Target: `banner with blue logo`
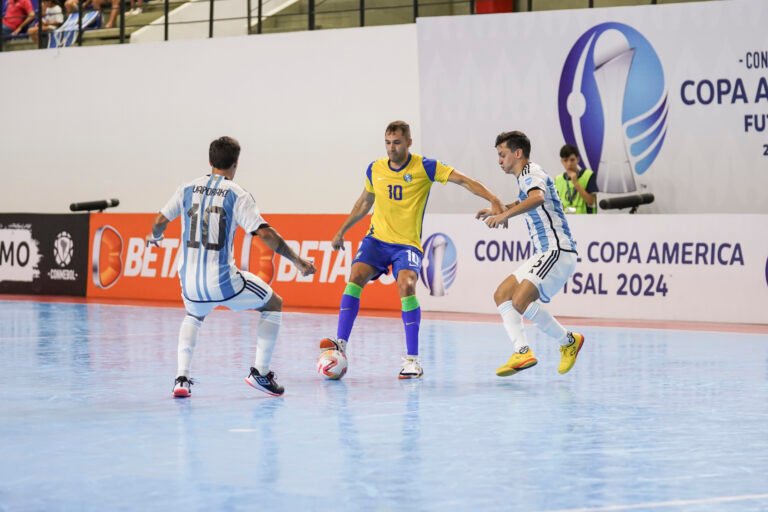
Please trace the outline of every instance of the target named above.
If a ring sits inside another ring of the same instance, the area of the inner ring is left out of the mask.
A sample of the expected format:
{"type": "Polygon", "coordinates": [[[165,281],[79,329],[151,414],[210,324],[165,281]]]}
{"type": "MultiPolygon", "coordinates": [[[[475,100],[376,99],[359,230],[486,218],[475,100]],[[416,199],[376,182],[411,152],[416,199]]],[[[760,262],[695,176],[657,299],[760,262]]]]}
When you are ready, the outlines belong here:
{"type": "MultiPolygon", "coordinates": [[[[502,174],[496,165],[495,136],[502,131],[521,130],[532,139],[532,159],[553,176],[563,172],[558,150],[566,143],[579,149],[582,166],[594,170],[600,198],[620,194],[651,192],[657,200],[642,211],[660,213],[768,213],[768,19],[768,2],[761,0],[728,1],[418,19],[422,152],[480,179],[500,195],[511,198],[517,195],[514,180],[502,174]]],[[[463,191],[451,186],[432,195],[430,212],[472,211],[473,204],[463,191]]]]}
{"type": "MultiPolygon", "coordinates": [[[[764,234],[768,215],[570,215],[568,221],[577,244],[578,256],[575,272],[547,307],[557,315],[596,318],[702,321],[768,324],[768,238],[764,234]]],[[[432,214],[425,217],[423,234],[426,241],[418,295],[424,310],[497,314],[493,294],[498,284],[534,255],[524,218],[511,218],[508,229],[491,229],[468,214],[432,214]]]]}

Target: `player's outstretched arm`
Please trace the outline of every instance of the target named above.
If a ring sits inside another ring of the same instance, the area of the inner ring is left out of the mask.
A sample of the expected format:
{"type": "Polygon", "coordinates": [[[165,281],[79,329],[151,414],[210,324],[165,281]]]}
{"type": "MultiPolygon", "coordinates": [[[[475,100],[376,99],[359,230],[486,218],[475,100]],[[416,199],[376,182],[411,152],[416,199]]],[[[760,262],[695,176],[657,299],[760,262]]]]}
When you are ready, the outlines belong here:
{"type": "Polygon", "coordinates": [[[528,197],[522,201],[515,204],[510,208],[498,215],[489,216],[485,220],[485,222],[489,227],[494,228],[504,224],[509,218],[525,213],[538,207],[544,203],[545,197],[544,192],[539,189],[531,189],[528,193],[528,197]]]}
{"type": "Polygon", "coordinates": [[[152,245],[158,248],[163,238],[163,234],[167,226],[170,221],[162,213],[158,213],[154,221],[151,234],[147,235],[145,238],[147,246],[152,245]]]}
{"type": "Polygon", "coordinates": [[[496,215],[501,213],[505,210],[505,206],[498,197],[494,194],[484,185],[478,181],[471,178],[453,169],[448,178],[448,181],[462,186],[475,195],[484,199],[490,202],[490,208],[491,214],[496,215]]]}
{"type": "MultiPolygon", "coordinates": [[[[478,211],[475,218],[483,220],[493,215],[491,208],[485,208],[478,211]]],[[[505,205],[505,211],[515,206],[521,202],[517,200],[512,203],[505,205]]]]}
{"type": "Polygon", "coordinates": [[[345,233],[369,212],[374,203],[375,198],[374,194],[364,189],[362,193],[355,203],[350,214],[339,229],[332,241],[332,246],[334,250],[344,250],[344,242],[343,237],[345,233]]]}
{"type": "Polygon", "coordinates": [[[312,262],[301,258],[294,250],[290,248],[283,238],[275,229],[266,225],[259,228],[253,233],[261,238],[268,247],[278,254],[285,257],[294,263],[303,276],[314,274],[316,270],[312,262]]]}

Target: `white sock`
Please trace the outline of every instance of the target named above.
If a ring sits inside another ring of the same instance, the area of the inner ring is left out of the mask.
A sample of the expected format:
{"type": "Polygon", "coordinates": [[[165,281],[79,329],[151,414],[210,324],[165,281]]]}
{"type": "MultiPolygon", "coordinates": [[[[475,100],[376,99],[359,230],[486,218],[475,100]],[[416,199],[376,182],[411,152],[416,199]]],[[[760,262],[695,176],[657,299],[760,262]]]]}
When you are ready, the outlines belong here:
{"type": "Polygon", "coordinates": [[[523,314],[524,318],[533,322],[539,330],[558,341],[562,345],[567,345],[570,341],[567,335],[567,331],[550,313],[536,302],[532,302],[523,314]]]}
{"type": "Polygon", "coordinates": [[[258,329],[257,342],[257,347],[254,366],[261,375],[266,375],[269,371],[269,364],[271,360],[280,328],[282,315],[280,311],[262,311],[258,329]]]}
{"type": "Polygon", "coordinates": [[[203,323],[199,319],[186,315],[182,323],[179,334],[177,357],[177,376],[181,376],[190,377],[191,362],[195,346],[198,340],[200,329],[203,323]]]}
{"type": "Polygon", "coordinates": [[[502,318],[503,323],[509,337],[513,343],[514,348],[516,352],[528,345],[527,339],[524,330],[521,316],[515,309],[512,304],[512,301],[507,301],[497,306],[502,318]]]}

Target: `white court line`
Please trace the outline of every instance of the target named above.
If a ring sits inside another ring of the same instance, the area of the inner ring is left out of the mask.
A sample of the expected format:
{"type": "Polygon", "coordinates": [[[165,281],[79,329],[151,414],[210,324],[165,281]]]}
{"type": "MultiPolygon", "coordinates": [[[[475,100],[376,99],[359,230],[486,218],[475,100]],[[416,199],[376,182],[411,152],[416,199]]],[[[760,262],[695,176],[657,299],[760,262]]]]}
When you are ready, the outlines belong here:
{"type": "Polygon", "coordinates": [[[631,510],[676,507],[694,505],[705,505],[709,504],[768,499],[768,494],[753,494],[751,495],[725,496],[708,498],[685,500],[678,500],[654,502],[649,502],[636,504],[614,505],[592,508],[562,509],[547,511],[550,512],[607,512],[631,510]]]}
{"type": "Polygon", "coordinates": [[[101,339],[109,337],[115,339],[119,339],[141,337],[164,337],[162,336],[174,337],[178,337],[178,330],[168,332],[154,331],[143,333],[110,334],[102,333],[77,334],[67,335],[59,335],[53,334],[49,335],[32,337],[28,335],[20,336],[0,336],[0,342],[11,341],[59,341],[85,338],[86,339],[101,339]]]}

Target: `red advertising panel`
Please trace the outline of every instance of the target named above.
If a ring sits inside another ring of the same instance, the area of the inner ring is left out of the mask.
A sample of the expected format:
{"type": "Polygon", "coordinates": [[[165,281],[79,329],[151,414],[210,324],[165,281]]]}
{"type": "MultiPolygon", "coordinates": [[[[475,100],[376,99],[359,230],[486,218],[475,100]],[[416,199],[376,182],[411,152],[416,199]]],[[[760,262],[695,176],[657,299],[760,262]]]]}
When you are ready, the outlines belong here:
{"type": "MultiPolygon", "coordinates": [[[[332,251],[331,239],[347,215],[310,215],[274,214],[265,216],[269,223],[280,232],[290,246],[303,257],[313,259],[317,270],[315,275],[304,277],[300,275],[294,265],[265,246],[258,237],[247,235],[241,230],[237,231],[234,244],[234,259],[238,267],[258,275],[272,286],[284,299],[287,307],[337,308],[351,268],[352,260],[368,227],[369,218],[363,219],[347,233],[345,251],[332,251]]],[[[94,297],[180,301],[180,286],[177,272],[179,257],[183,246],[180,238],[180,224],[177,219],[168,226],[161,248],[147,247],[143,240],[150,231],[155,214],[118,214],[103,213],[91,215],[88,296],[94,297]]],[[[362,308],[400,310],[400,303],[393,277],[389,274],[366,286],[362,299],[362,308]]]]}

